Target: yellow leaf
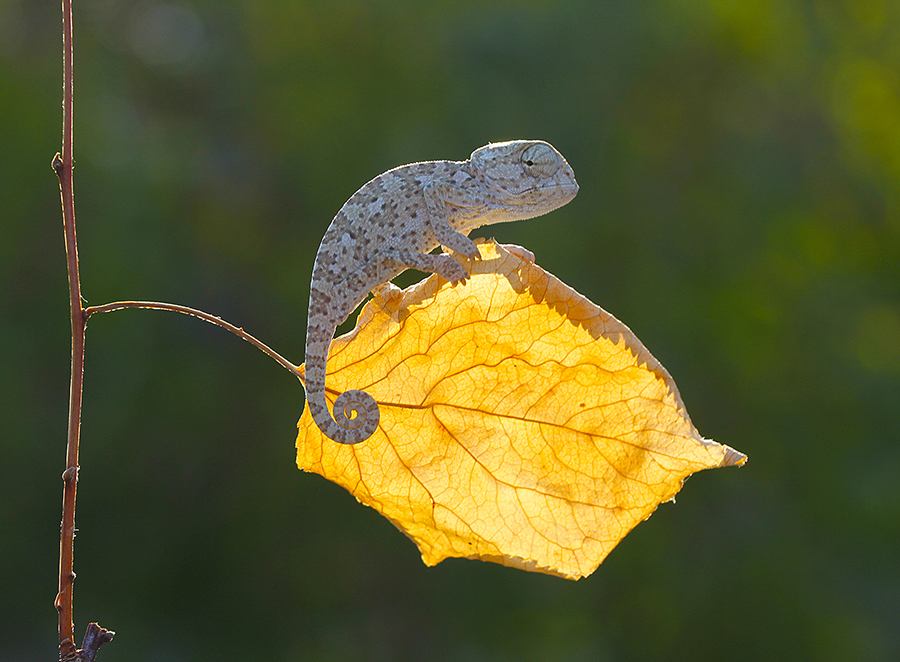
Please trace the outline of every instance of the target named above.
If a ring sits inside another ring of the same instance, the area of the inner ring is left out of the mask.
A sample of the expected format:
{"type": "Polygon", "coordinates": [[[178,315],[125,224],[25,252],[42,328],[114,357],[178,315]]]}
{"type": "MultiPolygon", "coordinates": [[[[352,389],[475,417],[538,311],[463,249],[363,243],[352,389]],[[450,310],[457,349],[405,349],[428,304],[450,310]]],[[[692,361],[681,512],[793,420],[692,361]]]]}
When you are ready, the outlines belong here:
{"type": "Polygon", "coordinates": [[[418,545],[425,563],[432,566],[449,557],[475,558],[575,579],[589,575],[628,532],[676,494],[687,476],[702,469],[743,464],[747,456],[700,436],[691,423],[672,378],[625,325],[545,271],[492,243],[481,243],[482,260],[471,264],[472,279],[456,288],[434,275],[407,289],[385,288],[363,308],[354,331],[334,341],[328,364],[329,400],[348,389],[364,389],[376,399],[381,411],[380,427],[371,438],[357,445],[339,445],[322,436],[306,409],[298,425],[298,466],[334,481],[389,519],[418,545]]]}

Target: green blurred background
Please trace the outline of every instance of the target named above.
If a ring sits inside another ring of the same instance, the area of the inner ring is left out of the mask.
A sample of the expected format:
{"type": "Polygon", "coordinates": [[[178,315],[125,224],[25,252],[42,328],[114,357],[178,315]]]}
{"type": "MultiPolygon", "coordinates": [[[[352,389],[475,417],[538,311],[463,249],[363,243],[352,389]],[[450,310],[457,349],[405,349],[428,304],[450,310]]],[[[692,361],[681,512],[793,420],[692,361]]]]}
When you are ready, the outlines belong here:
{"type": "MultiPolygon", "coordinates": [[[[295,423],[303,407],[303,390],[292,376],[227,332],[179,315],[130,310],[91,319],[88,335],[75,588],[76,633],[91,619],[119,632],[100,660],[900,660],[900,4],[887,0],[715,0],[524,2],[82,0],[76,3],[76,198],[84,295],[91,305],[129,297],[184,303],[225,317],[300,362],[309,278],[317,243],[336,210],[363,182],[392,166],[417,160],[462,159],[487,141],[540,137],[560,148],[575,169],[582,191],[573,203],[545,218],[491,228],[489,235],[533,249],[540,264],[627,323],[674,376],[699,432],[749,454],[747,467],[701,473],[619,546],[593,576],[576,583],[472,561],[451,560],[428,570],[410,541],[343,490],[294,466],[295,423]]],[[[0,658],[15,661],[56,659],[55,596],[69,360],[68,300],[57,183],[49,163],[61,140],[60,2],[1,0],[0,5],[0,372],[0,658]]]]}

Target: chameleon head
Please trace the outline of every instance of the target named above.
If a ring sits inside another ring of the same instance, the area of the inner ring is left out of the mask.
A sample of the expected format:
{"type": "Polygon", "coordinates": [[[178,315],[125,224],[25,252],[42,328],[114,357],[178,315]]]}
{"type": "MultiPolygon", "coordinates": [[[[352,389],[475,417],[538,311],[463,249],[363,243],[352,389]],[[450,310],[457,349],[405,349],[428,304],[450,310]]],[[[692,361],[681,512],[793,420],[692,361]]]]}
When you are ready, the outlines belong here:
{"type": "Polygon", "coordinates": [[[498,143],[492,143],[473,152],[470,159],[476,177],[480,178],[493,194],[503,208],[487,215],[487,224],[506,221],[527,219],[546,213],[564,205],[574,198],[579,188],[572,169],[560,152],[547,142],[531,140],[516,140],[498,143]]]}

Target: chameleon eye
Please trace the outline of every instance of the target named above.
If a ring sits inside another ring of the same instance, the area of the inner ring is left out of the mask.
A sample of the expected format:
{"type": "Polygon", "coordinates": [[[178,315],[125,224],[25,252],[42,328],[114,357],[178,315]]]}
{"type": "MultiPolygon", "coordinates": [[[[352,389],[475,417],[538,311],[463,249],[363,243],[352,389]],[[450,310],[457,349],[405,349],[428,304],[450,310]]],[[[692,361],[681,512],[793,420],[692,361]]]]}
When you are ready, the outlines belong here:
{"type": "Polygon", "coordinates": [[[534,177],[549,177],[554,175],[561,165],[559,157],[556,153],[550,146],[540,143],[536,143],[526,148],[521,155],[521,161],[524,167],[526,173],[534,177]]]}

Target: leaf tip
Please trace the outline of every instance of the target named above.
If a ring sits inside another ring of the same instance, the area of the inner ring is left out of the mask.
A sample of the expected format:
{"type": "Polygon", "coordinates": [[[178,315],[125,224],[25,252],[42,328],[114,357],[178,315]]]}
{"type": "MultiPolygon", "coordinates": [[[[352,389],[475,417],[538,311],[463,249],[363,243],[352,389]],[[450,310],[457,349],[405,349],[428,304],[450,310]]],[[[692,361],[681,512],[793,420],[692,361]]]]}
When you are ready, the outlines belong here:
{"type": "Polygon", "coordinates": [[[723,458],[720,467],[737,466],[742,466],[747,462],[748,456],[726,445],[723,445],[723,458]]]}

